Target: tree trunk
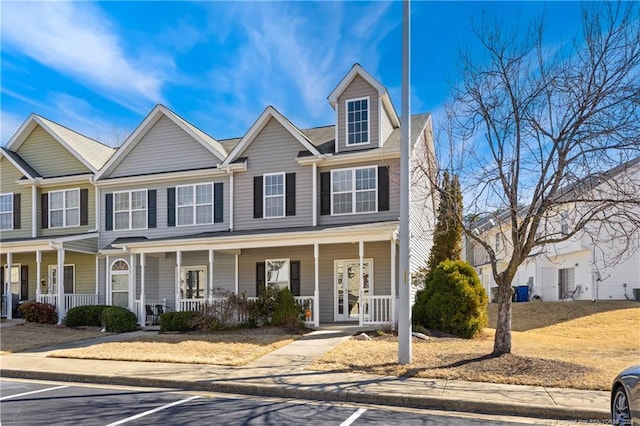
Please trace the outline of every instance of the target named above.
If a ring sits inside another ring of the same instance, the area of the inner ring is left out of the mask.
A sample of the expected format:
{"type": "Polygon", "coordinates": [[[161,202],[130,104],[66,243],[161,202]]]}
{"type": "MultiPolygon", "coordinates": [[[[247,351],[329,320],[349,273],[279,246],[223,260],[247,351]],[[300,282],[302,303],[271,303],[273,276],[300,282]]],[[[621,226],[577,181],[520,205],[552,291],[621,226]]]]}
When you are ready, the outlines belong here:
{"type": "Polygon", "coordinates": [[[511,352],[511,305],[512,289],[510,280],[503,279],[504,281],[498,283],[499,289],[498,312],[497,323],[494,344],[493,355],[500,355],[511,352]]]}

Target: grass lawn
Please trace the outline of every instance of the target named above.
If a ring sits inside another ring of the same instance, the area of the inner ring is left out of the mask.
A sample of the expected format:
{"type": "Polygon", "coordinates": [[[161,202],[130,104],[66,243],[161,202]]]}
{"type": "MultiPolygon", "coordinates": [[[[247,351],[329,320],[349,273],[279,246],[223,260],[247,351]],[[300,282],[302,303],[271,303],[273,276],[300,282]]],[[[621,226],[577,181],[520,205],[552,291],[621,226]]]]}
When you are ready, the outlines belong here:
{"type": "MultiPolygon", "coordinates": [[[[590,389],[608,390],[615,375],[626,366],[640,363],[640,305],[636,302],[610,302],[573,301],[569,302],[546,302],[514,303],[513,308],[512,353],[496,358],[488,357],[493,347],[494,328],[487,328],[479,338],[469,340],[446,337],[433,337],[427,341],[413,339],[412,351],[413,355],[412,364],[403,367],[397,364],[397,337],[375,333],[372,341],[349,340],[326,354],[312,365],[313,370],[339,370],[388,375],[449,379],[590,389]]],[[[497,305],[490,305],[490,326],[495,326],[497,305]]]]}
{"type": "Polygon", "coordinates": [[[21,352],[32,349],[99,337],[106,335],[100,332],[100,328],[95,327],[79,328],[68,328],[64,326],[28,323],[24,323],[13,326],[5,327],[0,328],[0,354],[21,352]]]}

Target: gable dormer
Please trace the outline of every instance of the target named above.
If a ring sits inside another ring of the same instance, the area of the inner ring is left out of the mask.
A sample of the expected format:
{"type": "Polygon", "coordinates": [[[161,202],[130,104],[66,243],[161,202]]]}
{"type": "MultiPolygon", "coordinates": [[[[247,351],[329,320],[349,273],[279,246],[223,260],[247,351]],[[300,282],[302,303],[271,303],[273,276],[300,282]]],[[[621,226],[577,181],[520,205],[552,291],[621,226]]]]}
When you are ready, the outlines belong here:
{"type": "Polygon", "coordinates": [[[385,87],[359,65],[355,64],[329,96],[328,100],[336,112],[336,128],[335,153],[382,147],[394,129],[400,126],[399,120],[391,102],[389,95],[385,87]]]}

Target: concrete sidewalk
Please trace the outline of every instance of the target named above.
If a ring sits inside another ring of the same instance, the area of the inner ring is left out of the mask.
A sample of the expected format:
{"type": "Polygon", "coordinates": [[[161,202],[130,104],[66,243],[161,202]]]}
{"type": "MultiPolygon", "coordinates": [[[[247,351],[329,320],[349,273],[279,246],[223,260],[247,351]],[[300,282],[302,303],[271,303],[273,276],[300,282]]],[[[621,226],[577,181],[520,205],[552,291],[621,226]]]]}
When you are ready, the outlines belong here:
{"type": "MultiPolygon", "coordinates": [[[[130,338],[136,333],[111,336],[20,353],[0,356],[0,373],[2,377],[172,388],[197,391],[222,392],[266,396],[450,410],[491,414],[574,420],[609,420],[609,392],[456,381],[367,375],[347,372],[318,372],[305,369],[309,364],[325,352],[353,335],[356,327],[318,329],[295,342],[241,367],[223,367],[206,365],[64,359],[47,357],[50,351],[130,338]]],[[[148,335],[149,331],[137,332],[148,335]]]]}

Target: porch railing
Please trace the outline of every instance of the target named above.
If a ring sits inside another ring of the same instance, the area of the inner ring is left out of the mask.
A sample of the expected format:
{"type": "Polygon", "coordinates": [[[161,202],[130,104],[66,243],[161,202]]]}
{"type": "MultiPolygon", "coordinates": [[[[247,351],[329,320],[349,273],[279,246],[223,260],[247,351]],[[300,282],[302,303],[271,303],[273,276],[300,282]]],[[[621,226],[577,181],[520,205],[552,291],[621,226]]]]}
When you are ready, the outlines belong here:
{"type": "MultiPolygon", "coordinates": [[[[72,308],[79,306],[96,305],[98,304],[98,296],[95,294],[64,294],[63,296],[64,310],[65,312],[72,308]]],[[[36,301],[42,303],[47,303],[58,307],[58,294],[40,294],[36,296],[36,301]]]]}
{"type": "Polygon", "coordinates": [[[140,299],[135,299],[135,311],[137,314],[138,319],[141,326],[158,322],[160,314],[158,306],[162,306],[162,313],[167,312],[167,298],[161,300],[145,299],[145,306],[142,305],[140,299]],[[146,306],[148,306],[151,308],[152,316],[149,323],[146,306]]]}
{"type": "Polygon", "coordinates": [[[393,322],[391,316],[391,296],[366,296],[364,304],[365,308],[363,319],[364,324],[388,324],[393,322]]]}

